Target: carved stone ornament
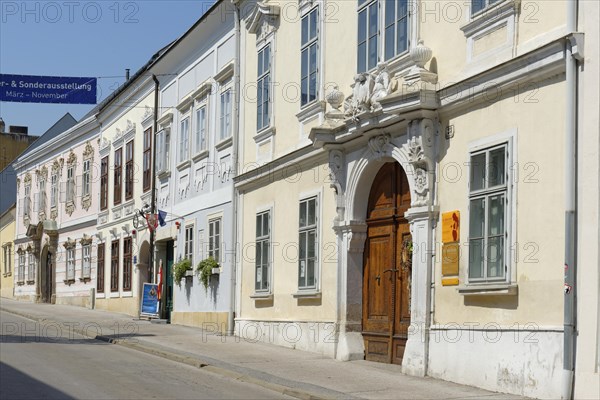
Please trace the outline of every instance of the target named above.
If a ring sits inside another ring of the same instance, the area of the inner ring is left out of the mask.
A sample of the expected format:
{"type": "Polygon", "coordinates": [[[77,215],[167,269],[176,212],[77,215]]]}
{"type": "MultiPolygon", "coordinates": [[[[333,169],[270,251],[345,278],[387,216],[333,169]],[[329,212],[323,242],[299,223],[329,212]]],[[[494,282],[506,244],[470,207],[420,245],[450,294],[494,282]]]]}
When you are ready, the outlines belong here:
{"type": "Polygon", "coordinates": [[[24,180],[24,184],[26,185],[30,185],[32,180],[31,174],[28,171],[25,175],[24,180]]]}
{"type": "Polygon", "coordinates": [[[82,208],[86,211],[88,211],[91,206],[91,201],[92,203],[91,197],[90,195],[86,195],[82,197],[82,208]]]}
{"type": "Polygon", "coordinates": [[[45,166],[42,167],[42,168],[35,172],[39,173],[38,174],[38,179],[40,179],[47,180],[48,174],[48,168],[45,166]]]}
{"type": "Polygon", "coordinates": [[[64,158],[57,158],[59,159],[55,159],[52,164],[52,174],[59,174],[60,176],[60,173],[64,164],[64,158]]]}
{"type": "Polygon", "coordinates": [[[392,80],[393,76],[389,71],[386,62],[380,62],[377,66],[377,70],[373,73],[367,72],[356,74],[354,78],[354,84],[351,85],[353,92],[346,100],[344,104],[344,112],[346,117],[358,122],[360,113],[379,111],[381,108],[380,100],[392,93],[396,88],[392,80]]]}
{"type": "Polygon", "coordinates": [[[369,147],[375,156],[380,157],[387,156],[391,149],[391,138],[389,134],[381,134],[383,135],[376,136],[370,139],[368,143],[369,147]]]}
{"type": "Polygon", "coordinates": [[[371,111],[375,111],[381,109],[381,105],[379,102],[379,100],[387,96],[391,93],[392,89],[392,84],[391,75],[388,70],[386,63],[380,62],[378,64],[376,73],[374,77],[374,84],[372,92],[370,99],[371,111]]]}
{"type": "Polygon", "coordinates": [[[67,159],[67,165],[70,166],[74,165],[77,161],[77,157],[75,153],[71,150],[67,159]]]}
{"type": "Polygon", "coordinates": [[[410,55],[411,61],[415,64],[408,72],[404,78],[405,84],[411,84],[421,82],[436,84],[438,78],[437,74],[426,69],[425,70],[425,65],[432,57],[432,50],[424,45],[423,39],[419,40],[417,45],[410,50],[410,55]]]}
{"type": "Polygon", "coordinates": [[[94,153],[94,149],[90,143],[89,140],[86,144],[83,154],[83,159],[85,160],[89,159],[93,159],[94,153]]]}
{"type": "Polygon", "coordinates": [[[122,138],[123,134],[123,131],[121,129],[117,128],[115,130],[114,140],[117,141],[122,138]]]}
{"type": "Polygon", "coordinates": [[[273,4],[266,4],[263,2],[258,1],[255,8],[249,18],[249,23],[247,24],[249,32],[256,35],[257,44],[260,46],[263,42],[277,30],[280,12],[280,7],[273,4]]]}
{"type": "Polygon", "coordinates": [[[136,126],[132,121],[128,119],[126,122],[126,127],[125,132],[127,132],[127,133],[133,130],[135,130],[136,126]]]}
{"type": "Polygon", "coordinates": [[[361,253],[364,251],[364,247],[367,236],[367,232],[357,231],[352,231],[347,234],[347,243],[348,251],[352,253],[361,253]]]}
{"type": "Polygon", "coordinates": [[[72,201],[70,201],[65,204],[65,212],[70,216],[72,215],[75,209],[75,203],[72,201]]]}
{"type": "Polygon", "coordinates": [[[409,162],[414,163],[418,163],[423,160],[425,156],[422,144],[422,139],[419,137],[414,137],[409,140],[407,147],[409,162]]]}
{"type": "Polygon", "coordinates": [[[56,207],[52,207],[50,211],[50,219],[55,221],[58,216],[58,209],[56,207]]]}
{"type": "Polygon", "coordinates": [[[93,240],[92,237],[86,234],[84,234],[82,239],[80,239],[81,246],[82,245],[91,244],[93,240]]]}
{"type": "Polygon", "coordinates": [[[72,249],[76,247],[76,241],[69,238],[68,240],[63,243],[63,247],[66,249],[72,249]]]}
{"type": "Polygon", "coordinates": [[[345,203],[345,173],[344,169],[345,163],[344,159],[345,159],[344,153],[340,150],[334,149],[329,152],[329,167],[330,171],[329,175],[331,182],[330,187],[334,189],[336,200],[336,221],[341,221],[344,219],[345,203]]]}
{"type": "Polygon", "coordinates": [[[19,191],[20,187],[20,184],[21,180],[22,179],[18,178],[16,180],[17,187],[17,191],[19,191]]]}
{"type": "Polygon", "coordinates": [[[100,151],[104,150],[105,149],[110,146],[111,143],[110,140],[109,140],[104,137],[100,139],[99,146],[100,151]]]}

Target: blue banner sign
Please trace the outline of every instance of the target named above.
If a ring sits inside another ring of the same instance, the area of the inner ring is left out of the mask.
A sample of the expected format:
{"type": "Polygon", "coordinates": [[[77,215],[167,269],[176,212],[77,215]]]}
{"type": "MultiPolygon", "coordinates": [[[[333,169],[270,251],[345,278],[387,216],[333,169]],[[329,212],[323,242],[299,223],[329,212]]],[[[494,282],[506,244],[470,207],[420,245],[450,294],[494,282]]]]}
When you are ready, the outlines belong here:
{"type": "Polygon", "coordinates": [[[144,283],[143,286],[143,292],[140,315],[150,317],[159,317],[159,311],[158,288],[158,284],[144,283]]]}
{"type": "Polygon", "coordinates": [[[96,104],[97,78],[58,77],[19,75],[0,74],[0,101],[13,102],[44,103],[83,104],[96,104]]]}

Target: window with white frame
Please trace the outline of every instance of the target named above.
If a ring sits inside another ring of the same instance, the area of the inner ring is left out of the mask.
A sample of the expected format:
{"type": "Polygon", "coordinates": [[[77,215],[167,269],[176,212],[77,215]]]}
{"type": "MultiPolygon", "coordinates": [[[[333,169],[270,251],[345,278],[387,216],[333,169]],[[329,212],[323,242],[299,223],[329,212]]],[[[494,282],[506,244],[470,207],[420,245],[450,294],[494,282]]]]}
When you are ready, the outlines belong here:
{"type": "Polygon", "coordinates": [[[36,260],[35,254],[33,252],[29,252],[29,259],[27,275],[27,280],[29,281],[33,281],[35,280],[36,260]]]}
{"type": "Polygon", "coordinates": [[[58,203],[58,174],[55,173],[51,175],[51,208],[56,208],[58,203]]]}
{"type": "Polygon", "coordinates": [[[493,5],[503,0],[471,0],[471,13],[472,15],[476,14],[482,10],[493,5]]]}
{"type": "Polygon", "coordinates": [[[75,280],[75,248],[74,246],[66,249],[67,256],[66,263],[66,280],[71,281],[71,280],[75,280]]]}
{"type": "Polygon", "coordinates": [[[220,139],[222,140],[227,138],[231,136],[232,127],[231,126],[232,118],[231,120],[232,108],[232,93],[231,89],[227,89],[221,92],[220,99],[220,139]]]}
{"type": "Polygon", "coordinates": [[[89,279],[91,276],[91,245],[92,244],[89,243],[82,245],[82,278],[85,279],[89,279]]]}
{"type": "Polygon", "coordinates": [[[83,185],[82,191],[82,195],[85,196],[90,195],[91,175],[91,160],[88,159],[83,161],[83,170],[82,187],[83,185]]]}
{"type": "Polygon", "coordinates": [[[11,251],[11,244],[7,244],[3,246],[3,256],[4,270],[4,274],[7,275],[11,273],[12,258],[11,251]]]}
{"type": "Polygon", "coordinates": [[[45,212],[46,206],[46,179],[42,177],[41,177],[39,181],[39,195],[38,200],[39,202],[38,207],[38,211],[41,212],[45,212]]]}
{"type": "Polygon", "coordinates": [[[387,61],[407,51],[409,47],[408,29],[409,25],[408,0],[358,0],[358,33],[357,66],[358,72],[365,72],[375,68],[379,61],[387,61]],[[383,23],[383,29],[380,28],[380,23],[383,23]]]}
{"type": "Polygon", "coordinates": [[[24,216],[25,218],[29,218],[31,214],[31,188],[30,184],[26,184],[24,188],[24,216]]]}
{"type": "Polygon", "coordinates": [[[189,260],[192,265],[193,265],[194,242],[194,226],[192,225],[188,225],[185,229],[184,255],[184,258],[189,260]]]}
{"type": "Polygon", "coordinates": [[[255,261],[256,265],[255,276],[255,288],[256,292],[266,291],[270,291],[270,245],[271,241],[270,228],[270,211],[260,213],[256,215],[256,256],[255,261]]]}
{"type": "Polygon", "coordinates": [[[67,203],[72,202],[74,202],[75,196],[75,181],[74,166],[69,166],[67,170],[67,182],[66,201],[67,203]]]}
{"type": "Polygon", "coordinates": [[[26,258],[25,254],[22,250],[19,254],[18,261],[18,282],[24,282],[25,278],[25,266],[26,258]]]}
{"type": "Polygon", "coordinates": [[[319,14],[318,6],[302,17],[301,26],[301,107],[316,100],[318,96],[318,88],[319,38],[318,18],[319,14]]]}
{"type": "Polygon", "coordinates": [[[469,282],[506,281],[508,274],[508,262],[506,254],[508,229],[508,220],[510,200],[508,169],[509,146],[507,142],[495,146],[475,151],[470,154],[469,223],[469,263],[468,274],[469,282]]]}
{"type": "Polygon", "coordinates": [[[316,289],[318,264],[317,257],[318,240],[317,236],[318,216],[318,205],[317,196],[301,200],[299,210],[299,249],[298,272],[298,285],[299,289],[316,289]]]}
{"type": "Polygon", "coordinates": [[[258,51],[258,63],[257,86],[257,132],[270,126],[270,97],[271,65],[271,54],[270,43],[258,51]]]}
{"type": "Polygon", "coordinates": [[[181,121],[180,126],[179,154],[179,162],[186,161],[189,157],[189,117],[186,117],[181,121]]]}
{"type": "Polygon", "coordinates": [[[157,172],[164,172],[169,170],[170,154],[170,129],[164,129],[158,133],[157,138],[157,172]]]}
{"type": "Polygon", "coordinates": [[[209,236],[208,256],[214,258],[217,262],[221,262],[220,255],[220,250],[221,228],[221,218],[209,220],[209,236]]]}
{"type": "Polygon", "coordinates": [[[196,115],[195,148],[195,152],[198,153],[202,151],[207,149],[206,124],[207,126],[206,113],[207,109],[206,105],[201,105],[196,111],[196,115]]]}

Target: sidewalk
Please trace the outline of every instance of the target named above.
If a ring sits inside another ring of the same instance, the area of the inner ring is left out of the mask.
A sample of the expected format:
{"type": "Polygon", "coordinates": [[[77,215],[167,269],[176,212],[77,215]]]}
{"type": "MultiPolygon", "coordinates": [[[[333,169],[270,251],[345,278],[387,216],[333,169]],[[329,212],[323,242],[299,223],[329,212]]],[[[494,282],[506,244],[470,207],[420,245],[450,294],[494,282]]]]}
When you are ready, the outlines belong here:
{"type": "Polygon", "coordinates": [[[156,324],[121,314],[70,306],[25,303],[3,298],[0,301],[1,310],[40,322],[40,334],[54,335],[59,326],[65,334],[70,331],[187,364],[242,381],[256,384],[283,394],[303,399],[321,398],[344,399],[513,399],[522,397],[501,394],[430,378],[420,378],[402,375],[398,366],[364,361],[340,362],[316,354],[260,343],[252,343],[239,338],[207,334],[199,329],[174,325],[156,324]]]}

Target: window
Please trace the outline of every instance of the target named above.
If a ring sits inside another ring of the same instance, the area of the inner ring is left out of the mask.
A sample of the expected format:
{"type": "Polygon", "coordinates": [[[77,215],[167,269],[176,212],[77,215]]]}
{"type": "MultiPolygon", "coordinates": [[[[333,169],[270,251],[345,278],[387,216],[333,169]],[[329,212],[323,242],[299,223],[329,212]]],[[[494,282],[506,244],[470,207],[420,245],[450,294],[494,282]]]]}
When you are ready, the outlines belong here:
{"type": "Polygon", "coordinates": [[[270,288],[270,273],[269,269],[270,263],[270,213],[268,210],[267,212],[259,213],[256,218],[256,264],[255,289],[257,292],[262,291],[268,291],[270,288]]]}
{"type": "Polygon", "coordinates": [[[56,173],[51,175],[51,208],[55,208],[57,207],[58,199],[58,173],[57,175],[56,173]]]}
{"type": "Polygon", "coordinates": [[[149,128],[144,131],[143,150],[144,148],[143,157],[143,191],[146,192],[151,189],[152,169],[152,156],[151,152],[152,140],[152,128],[149,128]]]}
{"type": "Polygon", "coordinates": [[[74,281],[75,279],[75,247],[71,247],[66,249],[67,255],[66,276],[66,280],[69,281],[74,281]]]}
{"type": "Polygon", "coordinates": [[[101,210],[107,209],[108,205],[108,156],[101,159],[101,180],[100,201],[100,206],[101,210]]]}
{"type": "Polygon", "coordinates": [[[221,225],[221,219],[214,219],[209,221],[209,244],[208,255],[213,258],[218,262],[220,262],[220,247],[221,225]]]}
{"type": "Polygon", "coordinates": [[[124,239],[123,260],[123,291],[130,291],[132,288],[132,239],[133,238],[129,237],[124,239]]]}
{"type": "Polygon", "coordinates": [[[179,162],[186,161],[189,157],[189,118],[186,118],[181,121],[180,136],[179,160],[179,162]]]}
{"type": "Polygon", "coordinates": [[[170,130],[163,130],[158,133],[157,144],[157,172],[165,172],[169,170],[170,154],[170,130]]]}
{"type": "Polygon", "coordinates": [[[270,124],[270,70],[271,66],[270,45],[267,45],[258,52],[258,66],[257,89],[257,131],[267,128],[270,124]]]}
{"type": "Polygon", "coordinates": [[[105,247],[104,243],[100,243],[97,247],[97,293],[104,293],[104,257],[105,247]]]}
{"type": "Polygon", "coordinates": [[[408,0],[387,0],[383,2],[379,0],[358,0],[358,66],[358,72],[365,72],[374,68],[381,59],[387,61],[404,52],[408,49],[409,42],[408,35],[408,0]],[[380,32],[380,21],[384,23],[383,32],[380,32]]]}
{"type": "Polygon", "coordinates": [[[299,254],[298,277],[298,285],[300,289],[316,289],[317,251],[317,209],[318,205],[316,196],[300,202],[299,215],[299,254]]]}
{"type": "Polygon", "coordinates": [[[486,8],[502,0],[471,0],[471,14],[473,15],[486,8]]]}
{"type": "Polygon", "coordinates": [[[11,244],[7,244],[3,246],[3,254],[4,270],[4,274],[7,275],[11,273],[11,266],[12,262],[11,257],[11,244]]]}
{"type": "Polygon", "coordinates": [[[18,282],[24,282],[25,278],[25,253],[20,251],[19,255],[18,274],[18,282]]]}
{"type": "Polygon", "coordinates": [[[82,247],[82,278],[85,279],[90,279],[91,275],[91,244],[87,243],[89,244],[84,244],[82,247]]]}
{"type": "Polygon", "coordinates": [[[126,144],[126,150],[125,179],[125,200],[129,200],[133,198],[134,175],[133,154],[134,148],[134,144],[133,140],[126,144]]]}
{"type": "Polygon", "coordinates": [[[29,260],[27,276],[27,280],[29,281],[33,281],[35,280],[36,260],[34,252],[30,252],[29,255],[29,260]]]}
{"type": "Polygon", "coordinates": [[[508,184],[507,171],[508,147],[506,143],[501,145],[471,153],[470,162],[469,226],[469,282],[502,281],[506,279],[507,273],[506,251],[507,227],[508,184]]]}
{"type": "Polygon", "coordinates": [[[24,188],[24,217],[28,219],[31,214],[31,187],[28,183],[24,188]]]}
{"type": "Polygon", "coordinates": [[[221,93],[220,100],[220,139],[222,140],[227,138],[231,136],[231,120],[232,108],[231,89],[227,89],[221,93]]]}
{"type": "Polygon", "coordinates": [[[88,196],[90,195],[91,183],[91,160],[87,159],[89,160],[84,160],[83,165],[83,170],[82,195],[84,196],[88,196]]]}
{"type": "Polygon", "coordinates": [[[197,154],[207,148],[206,131],[206,106],[203,106],[196,110],[196,137],[195,150],[197,154]]]}
{"type": "Polygon", "coordinates": [[[66,202],[69,203],[74,203],[75,197],[75,166],[72,165],[68,167],[67,172],[67,185],[66,202]]]}
{"type": "Polygon", "coordinates": [[[122,148],[115,150],[114,159],[114,193],[113,204],[117,205],[121,203],[122,195],[122,148]]]}
{"type": "Polygon", "coordinates": [[[111,243],[111,271],[110,284],[111,292],[116,292],[120,289],[118,288],[119,272],[119,240],[116,240],[111,243]]]}
{"type": "Polygon", "coordinates": [[[41,212],[45,212],[46,206],[46,179],[44,178],[40,178],[39,185],[39,198],[38,211],[41,212]]]}
{"type": "Polygon", "coordinates": [[[315,8],[302,18],[301,35],[301,107],[317,99],[318,93],[318,55],[319,51],[318,34],[318,8],[315,8]]]}
{"type": "Polygon", "coordinates": [[[190,260],[190,261],[193,266],[193,235],[194,229],[193,225],[190,225],[185,228],[185,233],[184,254],[184,258],[190,260]]]}

